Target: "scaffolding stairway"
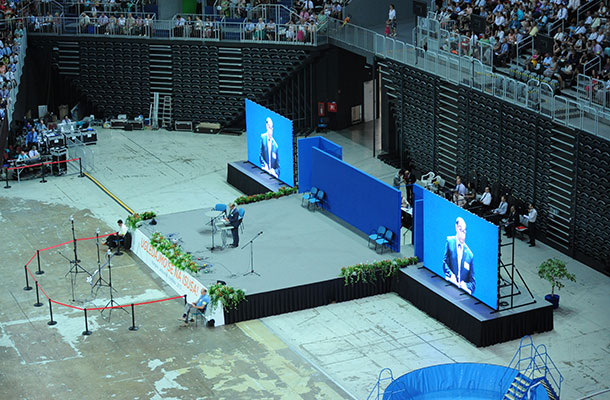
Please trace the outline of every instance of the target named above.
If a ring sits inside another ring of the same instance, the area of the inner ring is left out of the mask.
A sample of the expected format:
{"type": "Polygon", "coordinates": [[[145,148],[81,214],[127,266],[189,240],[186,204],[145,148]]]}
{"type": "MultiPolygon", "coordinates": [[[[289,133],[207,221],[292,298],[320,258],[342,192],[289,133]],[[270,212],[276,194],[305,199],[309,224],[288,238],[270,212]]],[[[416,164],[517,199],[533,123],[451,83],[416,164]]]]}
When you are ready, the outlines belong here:
{"type": "Polygon", "coordinates": [[[57,54],[57,63],[59,74],[65,76],[79,76],[80,72],[80,58],[79,43],[70,41],[59,41],[56,48],[52,48],[57,54]]]}
{"type": "Polygon", "coordinates": [[[452,179],[457,175],[456,166],[456,161],[458,158],[458,129],[459,127],[458,114],[459,107],[458,102],[458,87],[446,82],[442,82],[439,88],[438,103],[439,108],[437,125],[438,131],[436,147],[439,155],[436,170],[439,175],[446,180],[452,179]]]}
{"type": "Polygon", "coordinates": [[[170,96],[164,96],[163,100],[163,104],[161,118],[161,127],[165,129],[172,130],[172,102],[170,96]]]}
{"type": "Polygon", "coordinates": [[[222,94],[236,96],[243,96],[243,82],[244,74],[243,67],[242,48],[229,48],[219,47],[218,52],[219,80],[219,93],[222,94]]]}
{"type": "Polygon", "coordinates": [[[160,98],[165,99],[165,96],[172,96],[173,79],[172,78],[172,54],[170,45],[153,45],[149,45],[150,69],[150,87],[151,97],[150,101],[153,102],[154,100],[152,93],[157,92],[159,93],[160,98]]]}

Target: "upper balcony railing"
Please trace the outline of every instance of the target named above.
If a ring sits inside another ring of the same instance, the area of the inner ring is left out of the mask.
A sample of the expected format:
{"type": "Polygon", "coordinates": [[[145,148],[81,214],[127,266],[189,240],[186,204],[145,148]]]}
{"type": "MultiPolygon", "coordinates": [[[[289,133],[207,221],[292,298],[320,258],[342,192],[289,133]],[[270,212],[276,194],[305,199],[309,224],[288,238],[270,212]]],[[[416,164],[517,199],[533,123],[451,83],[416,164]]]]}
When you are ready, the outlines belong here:
{"type": "Polygon", "coordinates": [[[102,20],[89,20],[73,17],[69,18],[65,17],[48,20],[39,17],[27,19],[27,30],[31,33],[63,35],[74,35],[103,36],[160,39],[175,39],[250,42],[262,42],[291,45],[306,45],[317,46],[317,39],[320,26],[311,24],[304,25],[290,24],[278,24],[271,26],[245,22],[205,21],[198,19],[193,20],[188,23],[181,24],[176,20],[158,20],[142,18],[122,19],[114,17],[102,20]]]}

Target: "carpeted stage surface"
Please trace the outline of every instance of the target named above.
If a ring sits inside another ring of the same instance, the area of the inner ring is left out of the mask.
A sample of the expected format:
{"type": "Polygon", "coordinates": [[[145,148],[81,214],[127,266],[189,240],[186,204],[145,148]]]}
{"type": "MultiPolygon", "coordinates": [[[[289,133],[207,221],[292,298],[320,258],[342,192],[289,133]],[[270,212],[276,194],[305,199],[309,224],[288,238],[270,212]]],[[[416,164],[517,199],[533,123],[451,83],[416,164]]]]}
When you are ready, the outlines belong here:
{"type": "MultiPolygon", "coordinates": [[[[239,206],[245,209],[243,224],[244,231],[240,233],[240,246],[236,248],[227,247],[213,252],[208,249],[212,245],[210,218],[206,214],[214,205],[210,204],[201,209],[158,216],[156,226],[145,224],[140,228],[149,238],[155,230],[167,235],[174,233],[180,237],[179,243],[183,249],[213,265],[209,273],[200,272],[196,276],[206,287],[221,279],[231,286],[243,289],[249,295],[338,278],[341,267],[365,262],[399,257],[403,255],[385,250],[384,254],[379,254],[369,247],[367,236],[324,211],[310,211],[305,207],[301,207],[301,194],[239,206]],[[253,242],[254,270],[261,275],[243,275],[250,271],[250,246],[243,248],[249,240],[261,231],[264,233],[253,242]]],[[[215,237],[215,245],[222,244],[219,232],[215,237]]],[[[226,244],[232,243],[229,231],[226,244]]],[[[412,246],[407,248],[412,253],[412,246]]]]}

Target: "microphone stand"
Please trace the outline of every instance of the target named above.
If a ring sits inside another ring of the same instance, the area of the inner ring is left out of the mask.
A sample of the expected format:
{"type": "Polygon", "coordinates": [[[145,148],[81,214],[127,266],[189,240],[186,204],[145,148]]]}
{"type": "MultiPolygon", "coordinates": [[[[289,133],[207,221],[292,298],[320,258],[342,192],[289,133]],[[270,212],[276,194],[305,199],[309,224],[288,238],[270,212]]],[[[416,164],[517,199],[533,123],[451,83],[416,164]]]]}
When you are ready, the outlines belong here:
{"type": "MultiPolygon", "coordinates": [[[[112,279],[111,266],[111,258],[116,254],[113,254],[109,249],[107,254],[108,262],[107,260],[109,275],[109,281],[108,285],[110,289],[110,299],[101,312],[101,313],[103,317],[103,313],[109,306],[111,307],[120,306],[120,304],[114,300],[113,295],[112,279]]],[[[109,309],[108,318],[108,320],[110,320],[112,311],[112,308],[109,309]]],[[[128,311],[121,307],[120,307],[124,312],[128,313],[128,311]]]]}
{"type": "Polygon", "coordinates": [[[70,263],[73,264],[68,272],[65,276],[66,276],[70,273],[78,274],[79,269],[91,276],[91,273],[90,273],[80,265],[80,261],[77,254],[77,241],[75,235],[74,220],[73,216],[70,216],[71,225],[73,240],[73,244],[74,260],[70,260],[70,263]]]}
{"type": "Polygon", "coordinates": [[[96,236],[97,258],[98,269],[91,277],[87,278],[88,282],[92,285],[91,290],[91,294],[93,298],[93,292],[96,288],[95,296],[97,296],[97,292],[101,286],[106,286],[110,287],[110,284],[104,279],[103,279],[101,270],[106,264],[102,265],[101,262],[100,256],[99,233],[99,227],[96,231],[96,236]],[[91,282],[92,278],[96,275],[97,272],[98,277],[95,283],[91,282]]]}
{"type": "Polygon", "coordinates": [[[254,271],[253,260],[253,244],[254,240],[258,238],[259,236],[263,234],[263,230],[255,236],[247,243],[240,249],[244,249],[246,246],[250,245],[250,271],[242,275],[245,276],[253,274],[259,276],[262,276],[258,273],[254,271]]]}

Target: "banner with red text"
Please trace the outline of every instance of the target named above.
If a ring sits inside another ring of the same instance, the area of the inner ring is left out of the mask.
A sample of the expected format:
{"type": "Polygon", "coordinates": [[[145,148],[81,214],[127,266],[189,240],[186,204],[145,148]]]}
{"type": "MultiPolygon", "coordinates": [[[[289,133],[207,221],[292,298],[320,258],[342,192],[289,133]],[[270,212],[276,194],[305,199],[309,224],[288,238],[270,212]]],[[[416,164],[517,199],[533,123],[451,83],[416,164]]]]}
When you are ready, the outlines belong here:
{"type": "MultiPolygon", "coordinates": [[[[131,250],[136,255],[150,268],[173,289],[180,295],[187,294],[187,302],[196,302],[200,295],[201,288],[205,286],[187,272],[176,268],[166,257],[155,249],[150,243],[149,238],[138,229],[133,234],[132,246],[131,250]]],[[[210,315],[215,321],[216,326],[224,325],[224,314],[222,304],[219,303],[215,310],[208,309],[205,315],[210,315]]]]}

